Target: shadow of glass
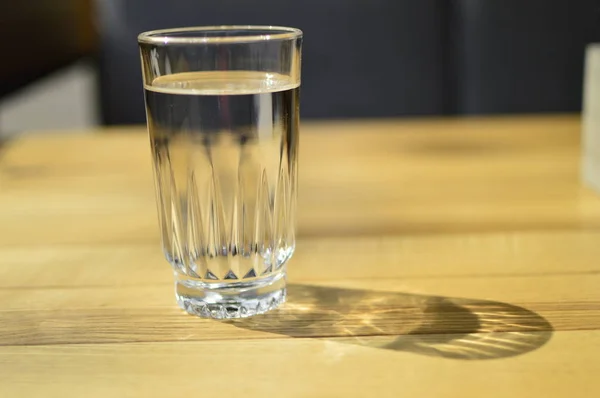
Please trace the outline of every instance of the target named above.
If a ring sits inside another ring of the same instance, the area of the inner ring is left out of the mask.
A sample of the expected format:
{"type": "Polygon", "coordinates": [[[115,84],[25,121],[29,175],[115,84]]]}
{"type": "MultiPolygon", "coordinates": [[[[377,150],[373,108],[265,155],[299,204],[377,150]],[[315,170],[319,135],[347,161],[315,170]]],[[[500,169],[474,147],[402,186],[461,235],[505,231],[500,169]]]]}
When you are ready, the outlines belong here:
{"type": "Polygon", "coordinates": [[[552,335],[552,326],[547,320],[534,312],[521,307],[499,302],[410,294],[290,284],[288,288],[288,301],[281,309],[262,315],[228,322],[238,327],[295,337],[308,338],[312,337],[327,338],[339,342],[383,349],[412,352],[425,355],[468,360],[493,359],[520,355],[534,350],[545,344],[552,335]]]}

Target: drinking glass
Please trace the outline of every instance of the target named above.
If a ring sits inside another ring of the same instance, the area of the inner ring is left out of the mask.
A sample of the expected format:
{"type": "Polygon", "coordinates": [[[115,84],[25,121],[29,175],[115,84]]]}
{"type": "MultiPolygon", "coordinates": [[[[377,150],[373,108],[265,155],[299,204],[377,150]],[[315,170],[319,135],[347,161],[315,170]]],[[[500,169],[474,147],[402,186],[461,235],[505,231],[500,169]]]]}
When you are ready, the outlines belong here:
{"type": "Polygon", "coordinates": [[[300,68],[302,31],[292,28],[268,26],[215,26],[160,30],[142,33],[138,38],[141,55],[147,122],[153,161],[159,222],[164,254],[174,270],[177,303],[187,312],[204,317],[219,318],[235,318],[246,317],[272,310],[286,300],[286,264],[294,252],[297,179],[300,68]]]}

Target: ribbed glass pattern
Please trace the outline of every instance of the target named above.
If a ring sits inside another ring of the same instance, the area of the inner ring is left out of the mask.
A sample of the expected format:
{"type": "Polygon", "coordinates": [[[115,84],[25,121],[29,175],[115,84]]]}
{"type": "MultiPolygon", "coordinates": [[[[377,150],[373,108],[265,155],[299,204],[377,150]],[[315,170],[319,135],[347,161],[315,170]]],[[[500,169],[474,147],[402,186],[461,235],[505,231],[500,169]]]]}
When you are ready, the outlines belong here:
{"type": "Polygon", "coordinates": [[[280,268],[293,253],[295,242],[296,170],[296,144],[295,135],[290,135],[281,130],[263,142],[243,143],[231,136],[220,137],[212,146],[199,145],[183,137],[180,142],[171,139],[168,145],[155,145],[154,151],[158,209],[164,250],[167,258],[179,273],[208,282],[243,280],[266,276],[280,268]]]}

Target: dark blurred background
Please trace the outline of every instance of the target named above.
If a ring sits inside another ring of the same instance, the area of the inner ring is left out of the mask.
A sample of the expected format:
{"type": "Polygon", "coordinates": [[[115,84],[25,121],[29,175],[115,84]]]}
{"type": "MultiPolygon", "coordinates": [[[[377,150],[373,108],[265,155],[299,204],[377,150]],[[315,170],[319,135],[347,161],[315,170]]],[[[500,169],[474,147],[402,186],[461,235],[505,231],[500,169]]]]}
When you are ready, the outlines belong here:
{"type": "Polygon", "coordinates": [[[587,43],[600,42],[600,0],[338,0],[223,0],[216,2],[189,0],[34,0],[18,2],[3,2],[0,6],[0,33],[4,43],[0,65],[0,134],[29,129],[81,128],[102,124],[144,123],[141,77],[136,35],[145,30],[184,26],[238,24],[285,25],[301,28],[305,33],[303,61],[302,118],[334,118],[577,112],[581,110],[584,56],[587,43]]]}

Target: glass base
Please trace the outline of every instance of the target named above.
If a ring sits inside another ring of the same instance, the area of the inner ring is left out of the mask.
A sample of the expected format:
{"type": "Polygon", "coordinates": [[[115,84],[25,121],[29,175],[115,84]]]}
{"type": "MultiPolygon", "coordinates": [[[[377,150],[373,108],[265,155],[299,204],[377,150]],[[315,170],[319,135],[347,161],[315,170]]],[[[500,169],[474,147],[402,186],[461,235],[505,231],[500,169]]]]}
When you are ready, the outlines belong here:
{"type": "Polygon", "coordinates": [[[274,309],[285,302],[286,296],[285,269],[280,272],[254,281],[231,283],[206,283],[182,275],[176,274],[175,288],[178,305],[190,314],[206,318],[225,319],[243,318],[261,314],[274,309]]]}

